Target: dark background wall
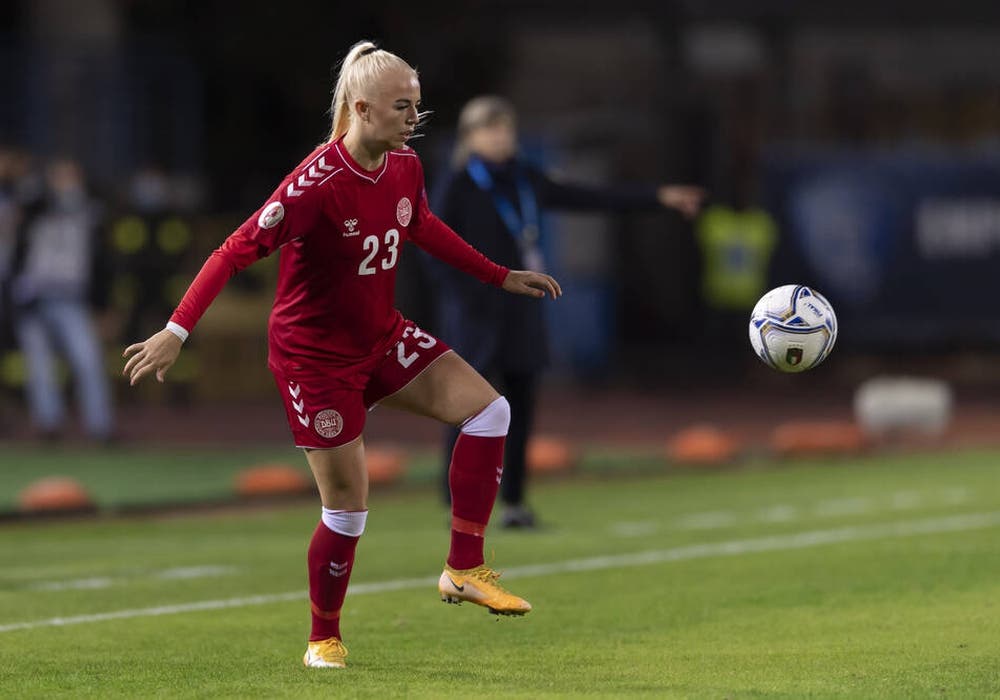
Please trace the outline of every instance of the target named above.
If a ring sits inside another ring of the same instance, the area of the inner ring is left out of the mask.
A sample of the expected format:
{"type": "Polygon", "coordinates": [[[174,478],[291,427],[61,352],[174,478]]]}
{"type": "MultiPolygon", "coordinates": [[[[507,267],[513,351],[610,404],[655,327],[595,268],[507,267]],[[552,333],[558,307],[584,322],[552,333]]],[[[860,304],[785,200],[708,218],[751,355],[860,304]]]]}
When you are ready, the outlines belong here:
{"type": "MultiPolygon", "coordinates": [[[[467,98],[486,92],[505,93],[520,109],[524,141],[559,174],[591,182],[693,182],[709,187],[714,201],[731,205],[764,204],[779,223],[782,242],[771,274],[775,283],[798,273],[802,281],[825,286],[845,317],[867,320],[870,333],[844,333],[842,361],[864,353],[943,353],[973,348],[990,352],[1000,316],[986,303],[972,311],[983,326],[973,336],[941,329],[947,303],[923,320],[931,332],[914,339],[877,333],[896,306],[885,299],[855,303],[809,254],[801,223],[787,216],[800,183],[836,162],[850,171],[876,155],[933,151],[949,163],[991,156],[1000,128],[1000,6],[990,2],[919,4],[907,2],[552,2],[382,3],[63,0],[23,0],[2,5],[0,40],[0,139],[29,149],[40,158],[67,152],[82,160],[108,200],[118,201],[132,171],[155,163],[186,184],[190,209],[214,224],[196,229],[206,250],[258,205],[295,162],[325,135],[335,64],[353,42],[370,37],[419,68],[425,104],[434,111],[419,148],[432,185],[441,175],[458,110],[467,98]],[[815,159],[814,170],[801,170],[806,152],[815,159]]],[[[673,379],[707,351],[740,366],[748,359],[742,329],[711,337],[701,290],[702,258],[690,225],[669,214],[556,218],[553,224],[557,265],[568,280],[584,280],[596,295],[567,310],[554,328],[571,340],[557,360],[556,373],[625,381],[650,374],[673,379]],[[601,314],[597,334],[582,330],[587,314],[601,314]]],[[[974,195],[979,202],[997,197],[998,181],[989,169],[971,183],[945,187],[926,163],[909,160],[884,178],[921,169],[932,184],[913,197],[974,195]]],[[[988,297],[993,244],[967,260],[953,260],[946,276],[929,263],[910,272],[925,281],[974,271],[971,296],[988,297]]],[[[433,324],[426,272],[411,258],[403,269],[400,304],[407,313],[433,324]]],[[[861,245],[862,253],[889,267],[898,263],[861,245]]],[[[986,224],[981,235],[1000,239],[1000,224],[986,224]]],[[[908,315],[894,320],[905,331],[916,322],[908,315]]]]}

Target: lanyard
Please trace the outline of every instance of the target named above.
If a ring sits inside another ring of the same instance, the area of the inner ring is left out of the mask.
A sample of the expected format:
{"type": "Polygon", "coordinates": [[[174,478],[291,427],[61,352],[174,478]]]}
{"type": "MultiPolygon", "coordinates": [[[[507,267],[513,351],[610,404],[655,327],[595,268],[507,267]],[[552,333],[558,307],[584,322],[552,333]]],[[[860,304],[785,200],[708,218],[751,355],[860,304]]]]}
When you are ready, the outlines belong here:
{"type": "Polygon", "coordinates": [[[540,233],[540,221],[538,205],[534,191],[523,172],[515,166],[515,181],[518,197],[519,211],[510,200],[495,189],[493,179],[483,161],[473,156],[467,163],[467,172],[480,189],[491,194],[496,208],[510,234],[524,246],[533,247],[537,244],[540,233]]]}

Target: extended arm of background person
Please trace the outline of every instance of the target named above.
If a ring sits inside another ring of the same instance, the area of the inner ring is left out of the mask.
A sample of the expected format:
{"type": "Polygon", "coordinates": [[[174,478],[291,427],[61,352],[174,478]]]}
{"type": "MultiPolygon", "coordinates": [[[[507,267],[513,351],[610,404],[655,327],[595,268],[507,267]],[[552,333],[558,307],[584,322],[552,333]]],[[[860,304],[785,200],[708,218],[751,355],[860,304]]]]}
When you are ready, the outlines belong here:
{"type": "Polygon", "coordinates": [[[583,211],[626,210],[654,211],[660,208],[673,208],[687,218],[691,218],[698,213],[706,193],[701,187],[687,185],[637,185],[595,186],[563,182],[553,178],[540,170],[532,169],[531,173],[539,198],[539,203],[542,207],[583,211]]]}
{"type": "Polygon", "coordinates": [[[701,209],[706,193],[703,188],[691,185],[662,185],[657,188],[657,198],[661,206],[675,210],[688,219],[694,218],[701,209]]]}

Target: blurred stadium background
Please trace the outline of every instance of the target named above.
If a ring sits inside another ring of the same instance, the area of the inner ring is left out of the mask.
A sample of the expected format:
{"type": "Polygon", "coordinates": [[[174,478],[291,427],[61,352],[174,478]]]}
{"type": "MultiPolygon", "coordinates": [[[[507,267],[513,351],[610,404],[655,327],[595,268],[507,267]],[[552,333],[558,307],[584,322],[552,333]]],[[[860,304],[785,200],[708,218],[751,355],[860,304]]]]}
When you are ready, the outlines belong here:
{"type": "MultiPolygon", "coordinates": [[[[909,3],[658,2],[558,3],[476,2],[457,12],[445,4],[244,4],[43,0],[5,3],[2,10],[0,141],[35,168],[57,156],[78,159],[102,208],[103,304],[95,310],[117,405],[116,437],[122,442],[283,441],[285,430],[265,365],[265,321],[275,268],[271,260],[234,279],[186,351],[170,385],[129,391],[116,375],[120,347],[158,329],[206,254],[267,196],[276,182],[324,133],[334,63],[355,39],[372,36],[419,67],[431,119],[419,147],[432,189],[446,165],[458,108],[471,96],[489,91],[509,96],[520,111],[524,148],[554,172],[588,182],[694,182],[710,189],[709,208],[693,226],[673,215],[552,215],[549,259],[569,292],[551,311],[555,353],[538,429],[566,435],[626,435],[657,439],[690,423],[737,424],[740,414],[757,429],[794,416],[853,419],[852,396],[862,382],[887,373],[943,380],[955,410],[981,417],[944,426],[961,430],[993,410],[1000,318],[991,294],[1000,240],[999,62],[993,60],[1000,27],[1000,9],[988,1],[917,7],[909,3]],[[833,357],[807,377],[784,377],[765,371],[748,352],[743,321],[758,293],[787,281],[813,285],[829,296],[843,328],[833,357]]],[[[1,366],[3,440],[16,444],[35,438],[23,411],[24,365],[7,318],[1,366]]],[[[434,282],[416,254],[403,259],[398,303],[405,313],[432,330],[434,282]]],[[[396,417],[376,415],[372,436],[433,443],[436,431],[396,417]]]]}

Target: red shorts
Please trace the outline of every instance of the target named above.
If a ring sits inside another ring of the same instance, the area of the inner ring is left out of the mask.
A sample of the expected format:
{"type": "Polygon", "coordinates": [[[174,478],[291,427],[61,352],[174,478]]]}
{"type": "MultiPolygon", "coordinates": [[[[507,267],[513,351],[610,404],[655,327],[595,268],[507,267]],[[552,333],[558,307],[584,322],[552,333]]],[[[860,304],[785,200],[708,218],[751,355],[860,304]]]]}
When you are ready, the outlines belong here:
{"type": "Polygon", "coordinates": [[[406,321],[401,339],[382,355],[373,357],[351,366],[326,368],[310,367],[287,371],[271,368],[282,397],[296,446],[302,448],[326,449],[343,445],[357,438],[363,432],[367,410],[385,398],[405,387],[433,362],[451,349],[444,342],[422,331],[412,321],[406,321]]]}

